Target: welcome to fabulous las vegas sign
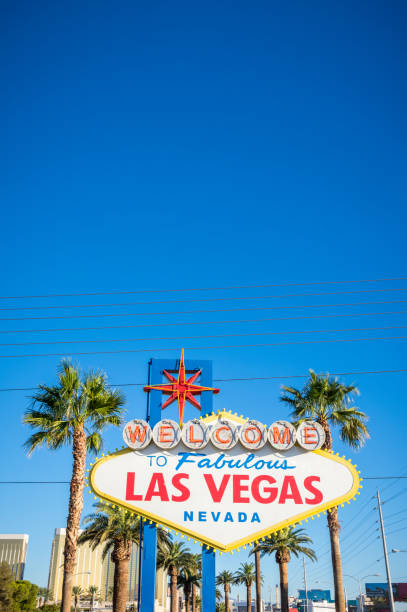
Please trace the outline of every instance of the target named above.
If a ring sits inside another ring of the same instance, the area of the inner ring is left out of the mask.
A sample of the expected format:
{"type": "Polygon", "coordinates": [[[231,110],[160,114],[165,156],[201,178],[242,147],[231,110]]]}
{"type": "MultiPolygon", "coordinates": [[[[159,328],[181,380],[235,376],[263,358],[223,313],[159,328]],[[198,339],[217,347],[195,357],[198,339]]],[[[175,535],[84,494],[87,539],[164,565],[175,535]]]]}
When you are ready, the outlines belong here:
{"type": "Polygon", "coordinates": [[[360,479],[356,468],[344,458],[320,449],[325,440],[323,428],[313,421],[305,421],[297,428],[285,421],[276,421],[268,428],[257,420],[245,419],[224,411],[199,419],[193,419],[182,425],[165,418],[152,428],[143,419],[134,419],[125,425],[123,435],[126,447],[119,451],[102,457],[93,464],[89,476],[89,485],[94,494],[109,503],[123,507],[149,520],[223,552],[230,551],[261,539],[286,526],[298,523],[346,502],[358,494],[360,479]]]}

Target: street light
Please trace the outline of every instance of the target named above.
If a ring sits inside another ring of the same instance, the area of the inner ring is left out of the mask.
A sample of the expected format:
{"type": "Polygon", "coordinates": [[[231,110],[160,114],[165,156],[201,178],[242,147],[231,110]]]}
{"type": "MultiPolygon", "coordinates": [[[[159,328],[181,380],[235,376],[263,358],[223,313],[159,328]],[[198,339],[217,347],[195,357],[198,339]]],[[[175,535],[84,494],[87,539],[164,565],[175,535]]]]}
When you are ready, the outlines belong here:
{"type": "Polygon", "coordinates": [[[392,553],[396,553],[400,552],[405,553],[407,552],[407,550],[394,549],[394,547],[391,551],[392,553]]]}
{"type": "Polygon", "coordinates": [[[359,586],[359,591],[361,608],[361,612],[364,612],[364,599],[362,594],[361,581],[368,577],[373,576],[381,576],[380,574],[374,573],[376,574],[372,574],[364,576],[360,578],[357,578],[353,576],[344,574],[344,576],[346,576],[358,582],[359,586]]]}

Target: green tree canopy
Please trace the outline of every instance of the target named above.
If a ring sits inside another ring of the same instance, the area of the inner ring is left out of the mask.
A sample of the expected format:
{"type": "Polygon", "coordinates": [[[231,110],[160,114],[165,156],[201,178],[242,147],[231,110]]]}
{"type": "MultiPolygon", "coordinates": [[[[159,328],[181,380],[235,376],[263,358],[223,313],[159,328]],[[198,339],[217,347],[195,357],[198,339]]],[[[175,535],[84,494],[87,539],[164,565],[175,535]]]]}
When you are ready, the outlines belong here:
{"type": "Polygon", "coordinates": [[[0,612],[11,612],[12,608],[12,591],[13,577],[9,565],[5,562],[1,562],[0,565],[0,612]]]}
{"type": "Polygon", "coordinates": [[[12,585],[12,590],[13,612],[30,612],[36,608],[38,591],[38,586],[26,580],[17,580],[12,585]]]}

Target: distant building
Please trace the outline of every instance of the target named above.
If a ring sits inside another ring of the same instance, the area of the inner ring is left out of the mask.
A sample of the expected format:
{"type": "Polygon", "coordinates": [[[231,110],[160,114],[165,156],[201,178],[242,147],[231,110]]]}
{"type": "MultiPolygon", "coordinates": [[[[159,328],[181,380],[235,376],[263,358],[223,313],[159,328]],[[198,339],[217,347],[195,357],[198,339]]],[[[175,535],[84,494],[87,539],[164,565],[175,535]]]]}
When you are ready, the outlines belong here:
{"type": "MultiPolygon", "coordinates": [[[[324,601],[331,602],[331,593],[329,589],[311,589],[307,591],[307,597],[309,601],[324,601]]],[[[298,598],[302,600],[306,600],[305,593],[305,589],[298,589],[298,598]]]]}
{"type": "Polygon", "coordinates": [[[23,579],[26,560],[27,549],[29,537],[27,534],[0,534],[0,562],[4,561],[8,563],[11,569],[11,571],[15,580],[21,580],[23,579]]]}
{"type": "MultiPolygon", "coordinates": [[[[232,608],[233,612],[246,612],[248,608],[247,609],[247,605],[245,601],[240,601],[238,602],[234,602],[232,608]]],[[[256,604],[255,600],[252,600],[250,610],[250,612],[256,612],[256,604]]],[[[264,612],[265,610],[265,605],[263,600],[261,600],[261,611],[264,612]]]]}
{"type": "Polygon", "coordinates": [[[308,605],[307,612],[334,612],[335,610],[335,603],[333,602],[321,601],[316,601],[308,600],[308,605]]]}
{"type": "MultiPolygon", "coordinates": [[[[114,564],[109,553],[103,560],[102,555],[104,545],[98,546],[93,550],[88,543],[78,545],[76,566],[73,585],[81,587],[85,594],[92,584],[98,587],[101,599],[105,601],[111,598],[110,594],[113,587],[114,571],[114,564]]],[[[57,528],[55,532],[52,544],[48,583],[48,588],[52,594],[51,599],[56,602],[61,600],[62,596],[63,570],[64,559],[63,554],[65,542],[65,529],[57,528]]],[[[137,545],[133,544],[129,566],[128,601],[134,603],[137,599],[138,588],[139,550],[137,545]]],[[[167,574],[158,569],[157,575],[156,594],[158,606],[162,609],[166,610],[167,590],[167,574]]]]}

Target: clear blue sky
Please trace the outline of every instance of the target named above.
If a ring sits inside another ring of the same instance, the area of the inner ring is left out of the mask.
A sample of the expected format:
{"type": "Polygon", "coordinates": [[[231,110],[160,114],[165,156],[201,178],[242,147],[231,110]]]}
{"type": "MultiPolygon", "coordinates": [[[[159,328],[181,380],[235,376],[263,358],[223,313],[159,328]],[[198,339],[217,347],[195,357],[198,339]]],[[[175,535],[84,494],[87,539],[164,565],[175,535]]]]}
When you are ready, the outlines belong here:
{"type": "MultiPolygon", "coordinates": [[[[3,2],[1,25],[1,107],[2,296],[253,285],[406,277],[406,179],[406,5],[402,2],[231,2],[115,3],[99,2],[3,2]]],[[[344,303],[404,300],[407,281],[242,290],[42,299],[1,300],[1,307],[66,306],[61,309],[1,312],[1,331],[163,323],[162,327],[1,334],[1,343],[76,341],[71,345],[0,346],[0,355],[6,355],[189,346],[209,346],[407,335],[403,329],[178,340],[179,336],[284,332],[406,325],[405,314],[355,316],[359,313],[407,310],[403,303],[333,306],[344,303]],[[349,314],[342,318],[195,325],[202,322],[310,315],[349,314]],[[167,315],[11,321],[6,318],[84,315],[99,313],[172,313],[167,315]],[[68,305],[203,299],[212,301],[69,309],[68,305]],[[259,296],[365,290],[383,290],[373,293],[254,299],[259,296]],[[281,310],[184,314],[174,312],[274,306],[281,310]],[[153,338],[125,343],[106,343],[117,338],[153,338]],[[169,322],[185,322],[185,326],[164,326],[169,322]],[[329,303],[331,308],[303,308],[329,303]],[[78,340],[105,340],[92,345],[78,340]]],[[[187,357],[213,359],[217,378],[302,374],[309,368],[333,372],[406,368],[405,339],[185,351],[187,357]]],[[[362,393],[359,404],[370,416],[372,439],[359,455],[346,451],[368,476],[407,473],[404,374],[342,377],[359,385],[362,393]]],[[[27,578],[46,585],[53,528],[65,525],[67,487],[2,486],[0,532],[30,533],[27,578]]],[[[29,432],[20,425],[29,392],[2,392],[1,479],[69,479],[70,451],[53,454],[41,450],[28,460],[21,447],[29,432]]],[[[369,481],[361,498],[341,513],[344,519],[344,573],[353,575],[384,574],[373,506],[374,483],[369,481]]],[[[288,414],[278,401],[281,380],[258,383],[223,383],[215,404],[268,422],[288,414]]],[[[103,368],[114,383],[144,382],[148,356],[178,356],[176,351],[80,356],[81,366],[103,368]]],[[[35,386],[38,382],[53,382],[59,357],[0,358],[2,388],[35,386]]],[[[321,559],[310,575],[310,587],[331,586],[327,532],[323,518],[310,531],[321,559]]],[[[387,516],[406,506],[406,485],[397,480],[382,496],[401,495],[388,503],[387,516]]],[[[145,399],[140,389],[129,387],[126,391],[130,416],[143,416],[145,399]]],[[[389,527],[389,546],[407,549],[406,522],[389,527]]],[[[298,561],[290,564],[290,593],[302,587],[298,561]]],[[[265,586],[277,583],[276,565],[272,559],[264,563],[265,586]]],[[[394,580],[405,576],[405,555],[392,555],[394,580]]],[[[218,568],[238,566],[244,555],[219,559],[218,568]]],[[[122,432],[110,431],[105,441],[108,449],[119,445],[122,432]]],[[[357,583],[347,578],[348,595],[355,595],[357,583]]]]}

